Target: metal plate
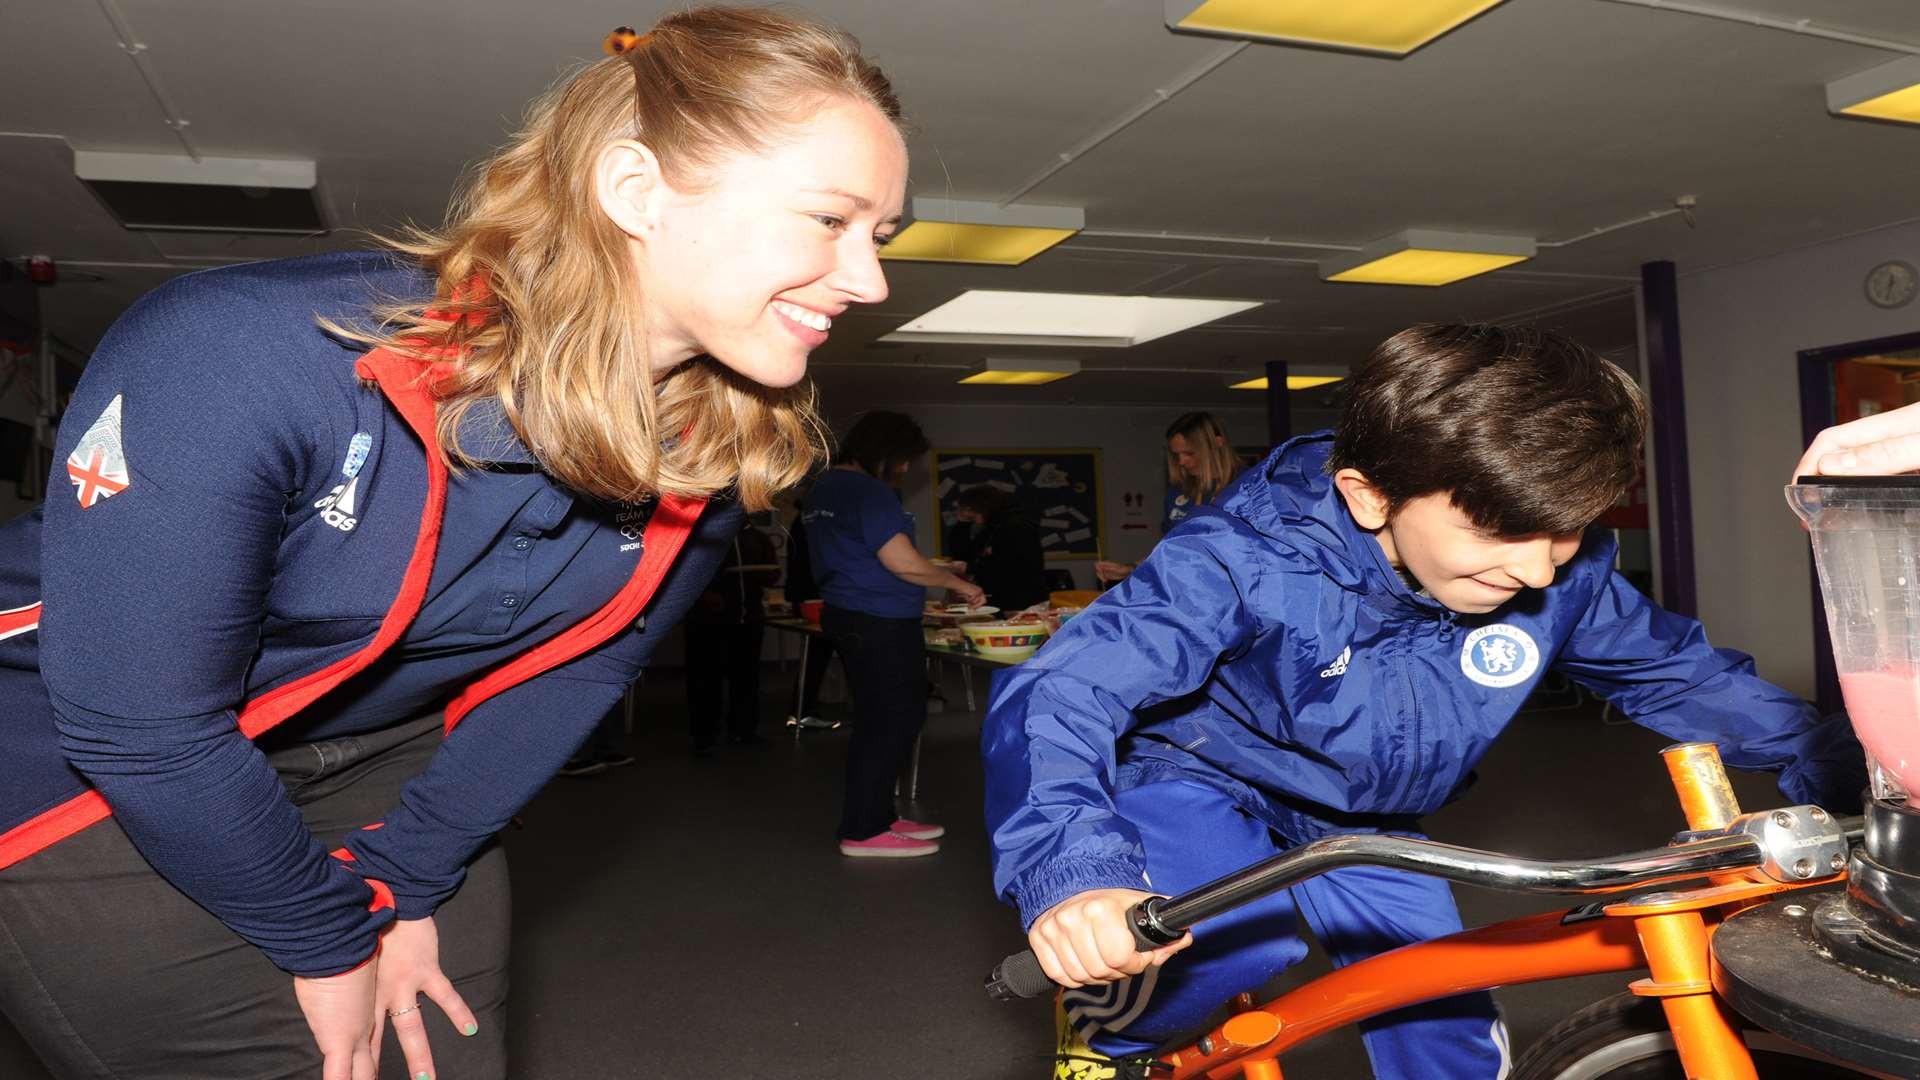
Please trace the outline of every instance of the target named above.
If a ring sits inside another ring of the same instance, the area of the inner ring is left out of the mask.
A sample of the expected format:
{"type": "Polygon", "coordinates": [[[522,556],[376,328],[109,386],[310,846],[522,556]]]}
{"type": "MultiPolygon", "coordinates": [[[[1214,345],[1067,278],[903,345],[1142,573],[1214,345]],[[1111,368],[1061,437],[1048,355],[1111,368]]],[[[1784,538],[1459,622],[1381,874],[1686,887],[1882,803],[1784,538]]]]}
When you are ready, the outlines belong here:
{"type": "Polygon", "coordinates": [[[1762,1027],[1848,1063],[1900,1076],[1920,1076],[1920,989],[1846,966],[1815,939],[1812,912],[1827,896],[1802,894],[1739,913],[1718,928],[1712,940],[1714,986],[1735,1010],[1762,1027]]]}

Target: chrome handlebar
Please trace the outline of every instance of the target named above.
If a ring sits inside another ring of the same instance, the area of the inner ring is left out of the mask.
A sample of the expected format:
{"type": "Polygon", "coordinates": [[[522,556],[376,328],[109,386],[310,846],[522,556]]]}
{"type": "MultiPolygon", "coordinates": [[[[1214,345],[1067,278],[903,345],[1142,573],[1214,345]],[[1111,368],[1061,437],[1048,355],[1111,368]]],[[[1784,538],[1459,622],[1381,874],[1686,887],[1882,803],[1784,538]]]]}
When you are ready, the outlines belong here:
{"type": "MultiPolygon", "coordinates": [[[[1554,894],[1605,894],[1747,868],[1758,868],[1775,880],[1794,883],[1834,874],[1845,868],[1847,851],[1864,833],[1863,817],[1837,818],[1814,806],[1797,806],[1740,815],[1719,831],[1682,833],[1671,846],[1628,853],[1599,860],[1532,860],[1427,840],[1381,834],[1344,834],[1310,842],[1173,897],[1151,897],[1129,911],[1129,924],[1142,951],[1178,941],[1191,925],[1333,869],[1361,864],[1406,870],[1464,884],[1507,891],[1554,894]]],[[[988,979],[988,993],[998,999],[1036,994],[1050,987],[1030,952],[1009,957],[988,979]]]]}

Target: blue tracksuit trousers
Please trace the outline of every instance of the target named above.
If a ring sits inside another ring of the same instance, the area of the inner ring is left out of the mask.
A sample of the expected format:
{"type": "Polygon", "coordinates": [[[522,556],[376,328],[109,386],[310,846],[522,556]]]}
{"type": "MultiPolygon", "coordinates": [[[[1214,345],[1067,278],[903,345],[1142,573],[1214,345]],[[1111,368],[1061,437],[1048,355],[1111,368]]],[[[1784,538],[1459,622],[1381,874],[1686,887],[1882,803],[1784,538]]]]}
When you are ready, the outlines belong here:
{"type": "MultiPolygon", "coordinates": [[[[1433,878],[1368,867],[1337,870],[1195,926],[1195,943],[1162,967],[1116,984],[1067,991],[1062,1000],[1070,1019],[1096,1050],[1112,1055],[1146,1053],[1195,1030],[1212,1011],[1238,993],[1254,990],[1307,954],[1297,923],[1302,916],[1336,965],[1343,965],[1408,944],[1458,931],[1462,926],[1447,883],[1433,878]]],[[[1153,890],[1174,895],[1295,845],[1244,813],[1223,794],[1198,783],[1170,779],[1119,792],[1118,811],[1140,831],[1153,890]]],[[[1435,1001],[1389,1014],[1360,1025],[1376,1075],[1384,1080],[1496,1080],[1508,1074],[1507,1036],[1490,995],[1479,993],[1435,1001]]]]}

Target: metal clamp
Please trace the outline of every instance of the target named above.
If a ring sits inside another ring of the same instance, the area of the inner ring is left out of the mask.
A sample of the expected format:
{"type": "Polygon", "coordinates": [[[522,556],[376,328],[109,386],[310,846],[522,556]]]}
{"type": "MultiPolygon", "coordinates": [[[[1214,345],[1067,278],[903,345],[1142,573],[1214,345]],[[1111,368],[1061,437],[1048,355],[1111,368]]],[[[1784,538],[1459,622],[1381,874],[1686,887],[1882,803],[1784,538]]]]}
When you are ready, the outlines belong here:
{"type": "Polygon", "coordinates": [[[1846,870],[1849,846],[1847,829],[1843,823],[1817,806],[1802,805],[1739,815],[1727,827],[1728,834],[1745,834],[1758,842],[1765,855],[1759,869],[1776,882],[1797,883],[1834,875],[1846,870]]]}

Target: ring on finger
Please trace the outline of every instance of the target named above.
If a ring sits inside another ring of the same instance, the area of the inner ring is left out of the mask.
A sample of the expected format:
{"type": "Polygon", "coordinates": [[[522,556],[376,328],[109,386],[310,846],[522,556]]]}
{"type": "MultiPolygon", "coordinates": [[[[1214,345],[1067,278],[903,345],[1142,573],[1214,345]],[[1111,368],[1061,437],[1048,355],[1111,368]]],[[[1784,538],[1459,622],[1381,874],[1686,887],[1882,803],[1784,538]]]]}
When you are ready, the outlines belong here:
{"type": "Polygon", "coordinates": [[[419,1007],[417,1000],[415,1003],[406,1007],[396,1010],[389,1010],[388,1015],[392,1018],[397,1018],[403,1015],[417,1011],[419,1007]]]}

